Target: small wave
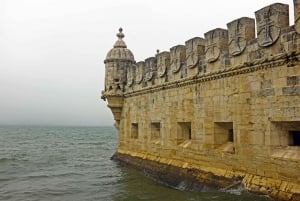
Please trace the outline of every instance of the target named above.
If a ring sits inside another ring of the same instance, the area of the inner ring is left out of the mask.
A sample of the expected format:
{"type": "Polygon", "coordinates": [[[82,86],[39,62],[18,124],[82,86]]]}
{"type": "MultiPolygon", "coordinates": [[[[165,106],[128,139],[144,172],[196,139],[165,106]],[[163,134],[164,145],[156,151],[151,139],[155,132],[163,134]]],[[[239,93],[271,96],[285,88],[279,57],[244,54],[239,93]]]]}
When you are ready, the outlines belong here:
{"type": "Polygon", "coordinates": [[[4,163],[17,161],[19,160],[16,158],[0,158],[0,163],[4,163]]]}
{"type": "Polygon", "coordinates": [[[27,178],[31,178],[35,179],[40,178],[46,178],[61,177],[77,176],[81,176],[84,174],[69,172],[65,173],[57,174],[42,174],[32,175],[28,175],[27,178]]]}
{"type": "Polygon", "coordinates": [[[79,145],[102,145],[107,143],[100,141],[102,142],[81,142],[77,144],[79,145]]]}

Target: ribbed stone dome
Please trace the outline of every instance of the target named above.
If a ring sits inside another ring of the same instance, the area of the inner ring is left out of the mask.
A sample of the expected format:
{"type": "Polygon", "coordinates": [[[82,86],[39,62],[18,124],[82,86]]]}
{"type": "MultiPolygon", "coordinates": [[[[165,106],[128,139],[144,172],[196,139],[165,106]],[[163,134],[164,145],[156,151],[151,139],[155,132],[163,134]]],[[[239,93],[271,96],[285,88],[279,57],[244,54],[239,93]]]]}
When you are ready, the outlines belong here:
{"type": "Polygon", "coordinates": [[[117,35],[118,39],[115,43],[113,47],[107,54],[106,58],[104,62],[106,63],[107,61],[116,60],[126,60],[134,62],[134,57],[132,52],[128,49],[127,48],[126,43],[123,41],[124,35],[122,32],[122,27],[121,29],[120,27],[119,32],[117,35]]]}

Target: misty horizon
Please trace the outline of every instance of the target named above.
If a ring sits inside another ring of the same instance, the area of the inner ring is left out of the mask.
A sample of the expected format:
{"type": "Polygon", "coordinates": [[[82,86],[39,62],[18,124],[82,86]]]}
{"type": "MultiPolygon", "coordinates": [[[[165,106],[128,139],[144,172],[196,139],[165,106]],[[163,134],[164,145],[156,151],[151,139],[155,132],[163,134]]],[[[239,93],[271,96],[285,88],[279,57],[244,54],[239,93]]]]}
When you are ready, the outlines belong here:
{"type": "MultiPolygon", "coordinates": [[[[253,1],[248,0],[241,3],[231,0],[225,2],[211,1],[203,3],[195,0],[180,2],[167,0],[162,2],[157,0],[147,1],[130,0],[126,1],[116,0],[107,1],[87,0],[42,0],[1,0],[0,5],[0,71],[0,125],[95,126],[113,126],[114,122],[112,113],[107,106],[107,102],[101,100],[101,92],[104,88],[105,58],[108,51],[113,47],[119,27],[122,27],[128,49],[132,51],[137,62],[143,60],[156,54],[156,50],[165,51],[194,37],[203,37],[206,32],[219,27],[226,28],[226,23],[244,16],[254,18],[254,11],[278,1],[270,0],[253,1]]],[[[279,2],[289,4],[290,8],[291,24],[293,24],[293,1],[283,0],[279,2]]]]}

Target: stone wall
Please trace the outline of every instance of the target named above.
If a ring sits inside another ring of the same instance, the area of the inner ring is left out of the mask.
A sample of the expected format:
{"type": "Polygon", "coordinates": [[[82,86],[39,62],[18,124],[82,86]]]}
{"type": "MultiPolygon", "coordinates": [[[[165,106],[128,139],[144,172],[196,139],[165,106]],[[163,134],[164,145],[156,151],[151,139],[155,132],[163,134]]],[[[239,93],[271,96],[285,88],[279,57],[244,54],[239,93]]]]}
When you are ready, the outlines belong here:
{"type": "MultiPolygon", "coordinates": [[[[247,189],[251,191],[264,193],[283,200],[300,200],[300,65],[299,26],[300,1],[295,0],[295,25],[289,26],[288,5],[276,3],[261,9],[255,12],[257,35],[255,39],[255,23],[253,18],[240,18],[227,24],[228,30],[218,28],[204,34],[205,38],[196,37],[187,41],[185,45],[178,45],[171,48],[169,52],[163,52],[127,67],[127,81],[124,92],[119,98],[117,123],[119,127],[119,148],[116,155],[125,155],[137,159],[142,159],[185,169],[191,169],[215,175],[221,178],[231,179],[240,178],[247,189]]],[[[108,101],[116,96],[111,97],[107,95],[108,101]]],[[[217,183],[222,186],[222,181],[217,183]]]]}

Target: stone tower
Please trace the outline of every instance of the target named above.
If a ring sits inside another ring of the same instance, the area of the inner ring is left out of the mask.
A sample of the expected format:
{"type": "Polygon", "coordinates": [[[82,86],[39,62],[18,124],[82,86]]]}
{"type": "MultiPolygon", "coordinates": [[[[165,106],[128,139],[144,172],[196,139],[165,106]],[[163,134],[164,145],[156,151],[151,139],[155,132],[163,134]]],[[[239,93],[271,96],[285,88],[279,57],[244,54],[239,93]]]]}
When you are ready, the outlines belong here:
{"type": "Polygon", "coordinates": [[[115,43],[112,49],[108,52],[105,61],[104,59],[105,69],[105,88],[102,92],[102,96],[101,98],[108,101],[108,106],[112,111],[114,118],[116,122],[116,127],[118,127],[123,105],[123,95],[127,81],[127,68],[131,68],[135,62],[134,57],[131,51],[127,47],[125,42],[123,41],[124,35],[122,32],[122,27],[117,34],[118,39],[115,43]]]}

